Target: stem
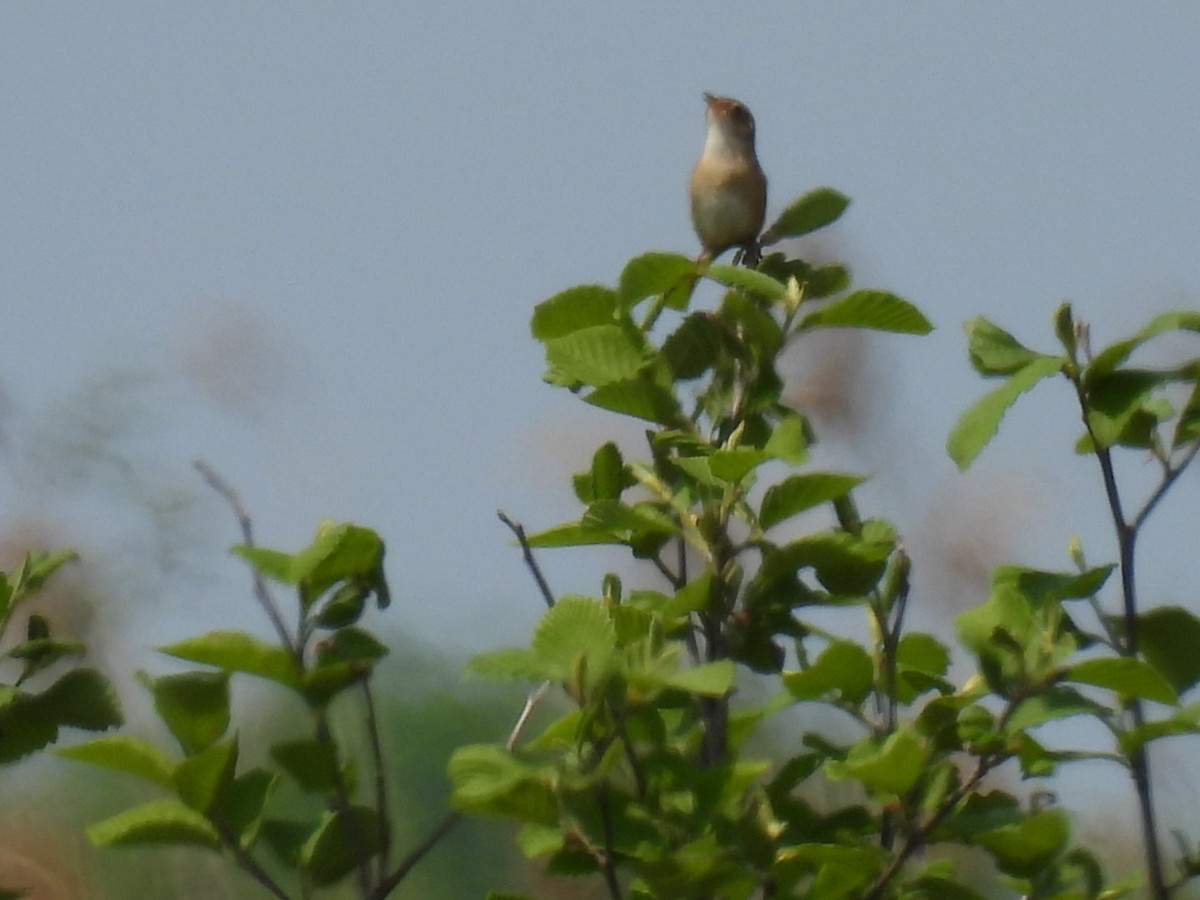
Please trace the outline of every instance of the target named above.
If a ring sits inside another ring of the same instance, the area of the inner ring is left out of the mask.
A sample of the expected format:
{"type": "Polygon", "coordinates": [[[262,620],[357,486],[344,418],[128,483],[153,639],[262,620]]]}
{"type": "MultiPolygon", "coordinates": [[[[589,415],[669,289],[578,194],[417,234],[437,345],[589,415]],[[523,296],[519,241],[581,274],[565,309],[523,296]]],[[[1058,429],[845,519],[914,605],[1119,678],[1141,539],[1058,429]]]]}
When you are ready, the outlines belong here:
{"type": "Polygon", "coordinates": [[[229,849],[238,865],[271,894],[280,900],[289,900],[289,895],[271,877],[242,845],[237,835],[224,826],[218,824],[218,832],[223,843],[229,849]]]}
{"type": "Polygon", "coordinates": [[[338,747],[332,736],[325,710],[319,709],[314,712],[316,723],[316,738],[318,742],[330,748],[334,755],[335,764],[333,770],[334,792],[333,805],[337,814],[342,818],[346,832],[347,842],[355,849],[360,895],[365,899],[372,897],[370,862],[358,821],[353,812],[347,787],[338,757],[338,747]]]}
{"type": "Polygon", "coordinates": [[[554,607],[555,599],[551,590],[533,555],[532,549],[528,542],[523,525],[509,518],[503,510],[497,510],[497,516],[515,535],[522,550],[525,563],[535,580],[547,607],[554,607]]]}
{"type": "MultiPolygon", "coordinates": [[[[235,490],[209,464],[202,460],[196,460],[193,464],[209,486],[223,498],[231,508],[237,518],[243,537],[243,544],[252,549],[255,545],[252,521],[235,490]]],[[[253,575],[254,591],[256,598],[264,610],[283,644],[299,662],[302,654],[300,644],[291,638],[280,612],[270,593],[266,581],[258,570],[254,568],[253,575]]]]}
{"type": "Polygon", "coordinates": [[[378,842],[379,848],[376,881],[381,883],[387,873],[388,865],[389,837],[389,820],[387,802],[387,789],[382,744],[373,694],[368,680],[363,680],[362,685],[366,708],[369,740],[375,772],[375,800],[378,819],[378,842]]]}
{"type": "MultiPolygon", "coordinates": [[[[1089,420],[1087,396],[1077,374],[1072,376],[1084,425],[1091,439],[1100,469],[1118,545],[1125,632],[1119,651],[1125,656],[1136,657],[1138,652],[1138,631],[1135,562],[1136,545],[1139,528],[1182,469],[1195,455],[1195,448],[1191,449],[1178,468],[1168,473],[1142,509],[1132,524],[1126,520],[1113,466],[1111,449],[1098,440],[1089,420]]],[[[1138,746],[1129,759],[1139,806],[1150,895],[1155,900],[1168,900],[1169,896],[1158,839],[1149,755],[1144,744],[1138,746]]],[[[1143,726],[1145,720],[1141,701],[1134,698],[1129,707],[1135,727],[1143,726]]]]}
{"type": "Polygon", "coordinates": [[[460,823],[463,817],[461,813],[455,811],[446,815],[428,836],[401,861],[397,869],[379,884],[372,896],[372,900],[382,900],[388,896],[417,864],[447,835],[460,823]]]}

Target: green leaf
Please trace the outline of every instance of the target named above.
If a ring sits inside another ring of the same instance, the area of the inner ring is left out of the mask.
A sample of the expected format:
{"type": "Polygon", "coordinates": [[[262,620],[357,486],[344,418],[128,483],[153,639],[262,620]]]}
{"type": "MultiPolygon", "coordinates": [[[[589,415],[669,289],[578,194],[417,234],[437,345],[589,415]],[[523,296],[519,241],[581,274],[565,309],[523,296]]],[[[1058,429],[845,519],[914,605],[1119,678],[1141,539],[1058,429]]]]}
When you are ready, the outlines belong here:
{"type": "Polygon", "coordinates": [[[890,542],[861,540],[844,532],[818,532],[790,542],[774,552],[765,554],[763,564],[752,582],[753,592],[767,591],[782,581],[793,578],[798,569],[812,567],[822,585],[832,592],[848,595],[859,595],[871,590],[878,582],[886,567],[886,560],[893,546],[890,542]]]}
{"type": "Polygon", "coordinates": [[[97,731],[120,725],[122,720],[119,704],[110,684],[98,671],[91,669],[75,669],[66,673],[47,689],[39,693],[28,693],[0,684],[0,764],[10,762],[42,748],[56,739],[61,726],[70,726],[97,731]]]}
{"type": "Polygon", "coordinates": [[[1037,382],[1061,371],[1064,360],[1058,357],[1040,356],[1012,375],[999,386],[987,394],[961,415],[948,437],[947,448],[948,453],[961,470],[965,470],[995,435],[1003,416],[1020,395],[1034,386],[1037,382]]]}
{"type": "Polygon", "coordinates": [[[271,758],[306,792],[334,792],[338,782],[338,767],[337,750],[332,744],[312,739],[300,739],[272,744],[270,750],[271,758]]]}
{"type": "Polygon", "coordinates": [[[209,814],[240,838],[242,848],[248,848],[255,842],[263,823],[263,818],[267,803],[279,781],[278,775],[260,768],[251,770],[233,780],[216,799],[209,814]]]}
{"type": "Polygon", "coordinates": [[[665,294],[696,278],[696,261],[675,253],[649,252],[633,258],[626,265],[620,277],[619,290],[621,303],[627,308],[634,306],[637,302],[647,297],[665,294]]]}
{"type": "Polygon", "coordinates": [[[89,827],[87,833],[89,840],[99,846],[178,845],[197,845],[213,849],[220,848],[219,834],[203,815],[174,798],[165,798],[137,806],[89,827]]]}
{"type": "Polygon", "coordinates": [[[1084,372],[1083,379],[1085,387],[1089,387],[1095,379],[1106,376],[1124,363],[1135,350],[1147,341],[1163,333],[1174,330],[1200,331],[1200,312],[1192,311],[1176,311],[1160,314],[1132,337],[1117,341],[1096,354],[1084,372]]]}
{"type": "Polygon", "coordinates": [[[618,500],[625,486],[623,458],[615,443],[607,442],[598,449],[593,457],[591,471],[593,500],[618,500]]]}
{"type": "Polygon", "coordinates": [[[1056,311],[1053,319],[1055,332],[1066,353],[1067,358],[1075,359],[1077,351],[1077,339],[1074,319],[1070,302],[1063,302],[1056,311]]]}
{"type": "Polygon", "coordinates": [[[834,691],[842,700],[857,705],[867,694],[872,686],[874,675],[874,665],[870,656],[863,648],[853,642],[838,640],[830,643],[809,667],[800,671],[783,673],[783,682],[793,697],[799,700],[817,700],[834,691]]]}
{"type": "Polygon", "coordinates": [[[792,476],[770,487],[764,496],[759,516],[761,527],[765,530],[801,512],[843,496],[866,479],[860,476],[828,472],[814,472],[792,476]]]}
{"type": "Polygon", "coordinates": [[[62,757],[133,774],[164,786],[171,786],[175,766],[172,760],[157,747],[139,738],[127,735],[118,735],[96,738],[70,747],[58,749],[55,753],[62,757]]]}
{"type": "Polygon", "coordinates": [[[190,807],[202,813],[207,812],[221,790],[231,783],[236,769],[238,750],[236,737],[232,737],[226,740],[217,742],[181,762],[175,769],[173,780],[177,795],[190,807]]]}
{"type": "Polygon", "coordinates": [[[819,187],[798,198],[788,205],[761,237],[760,242],[763,246],[769,246],[785,238],[802,236],[833,223],[840,217],[850,202],[848,197],[831,188],[819,187]]]}
{"type": "Polygon", "coordinates": [[[597,387],[636,379],[650,358],[644,341],[635,330],[618,325],[601,325],[575,331],[563,337],[546,341],[546,357],[549,364],[570,380],[597,387]]]}
{"type": "Polygon", "coordinates": [[[291,687],[298,685],[301,673],[299,666],[289,651],[280,646],[266,642],[240,631],[214,631],[207,634],[156,648],[162,653],[192,662],[210,665],[228,671],[236,671],[254,675],[291,687]]]}
{"type": "Polygon", "coordinates": [[[636,379],[608,383],[598,387],[584,398],[587,403],[610,411],[659,424],[671,426],[680,422],[683,417],[675,396],[669,391],[644,375],[636,379]]]}
{"type": "Polygon", "coordinates": [[[580,285],[566,290],[536,305],[531,324],[531,329],[534,337],[543,342],[565,336],[579,330],[595,326],[614,324],[619,301],[617,293],[610,288],[599,285],[580,285]]]}
{"type": "Polygon", "coordinates": [[[1010,585],[1039,606],[1063,600],[1084,599],[1095,595],[1103,586],[1116,567],[1111,565],[1090,568],[1083,572],[1059,573],[1014,566],[1003,565],[996,568],[992,576],[992,586],[1010,585]]]}
{"type": "Polygon", "coordinates": [[[612,621],[605,609],[596,601],[580,597],[564,597],[541,618],[534,632],[531,648],[538,658],[552,667],[560,680],[567,680],[573,676],[581,660],[586,660],[587,674],[597,676],[604,671],[616,647],[616,632],[612,621]]]}
{"type": "Polygon", "coordinates": [[[975,841],[991,852],[999,868],[1007,874],[1026,877],[1033,877],[1049,865],[1065,847],[1069,838],[1070,826],[1066,813],[1060,809],[1048,809],[1030,815],[1022,821],[995,829],[977,836],[975,841]]]}
{"type": "Polygon", "coordinates": [[[381,831],[379,815],[374,809],[355,805],[346,812],[326,813],[317,829],[301,849],[299,856],[300,865],[315,886],[331,885],[353,871],[362,857],[371,858],[382,849],[380,839],[381,831]]]}
{"type": "Polygon", "coordinates": [[[197,753],[212,745],[226,732],[230,721],[228,672],[205,672],[185,673],[144,680],[153,694],[156,711],[188,756],[197,753]]]}
{"type": "Polygon", "coordinates": [[[586,526],[571,521],[527,536],[526,540],[531,548],[545,548],[596,545],[597,544],[618,544],[623,542],[606,530],[586,526]]]}
{"type": "Polygon", "coordinates": [[[549,665],[529,649],[523,648],[503,648],[478,654],[469,661],[466,671],[479,675],[537,681],[550,678],[559,673],[557,669],[549,665]]]}
{"type": "Polygon", "coordinates": [[[1152,666],[1143,660],[1130,657],[1105,657],[1085,660],[1069,667],[1067,680],[1109,689],[1124,697],[1136,697],[1166,704],[1173,704],[1179,701],[1174,690],[1164,677],[1152,666]]]}
{"type": "Polygon", "coordinates": [[[792,465],[799,465],[807,461],[809,441],[807,422],[798,414],[789,414],[777,423],[763,448],[764,452],[772,458],[779,459],[792,465]]]}
{"type": "Polygon", "coordinates": [[[294,573],[313,599],[333,585],[347,579],[361,579],[376,591],[380,608],[386,607],[386,587],[382,582],[382,569],[385,547],[377,533],[370,529],[348,523],[322,525],[314,541],[295,556],[294,573]]]}
{"type": "Polygon", "coordinates": [[[296,584],[299,579],[295,572],[295,556],[281,551],[265,548],[240,545],[232,547],[232,552],[247,562],[258,572],[279,582],[292,585],[296,584]]]}
{"type": "Polygon", "coordinates": [[[704,696],[718,697],[727,694],[733,687],[736,669],[734,663],[729,660],[720,660],[678,670],[668,675],[663,681],[666,686],[704,696]]]}
{"type": "Polygon", "coordinates": [[[908,791],[916,782],[924,768],[926,753],[921,741],[909,731],[899,731],[891,735],[880,747],[870,740],[857,744],[844,760],[830,760],[824,765],[827,775],[836,780],[854,779],[858,781],[871,793],[902,794],[908,791]]]}
{"type": "Polygon", "coordinates": [[[1181,694],[1200,682],[1200,624],[1200,619],[1184,609],[1176,606],[1155,608],[1138,616],[1138,647],[1145,658],[1169,682],[1176,692],[1181,694]]]}
{"type": "Polygon", "coordinates": [[[1191,444],[1200,438],[1200,380],[1197,380],[1176,422],[1174,433],[1171,444],[1172,451],[1191,444]]]}
{"type": "Polygon", "coordinates": [[[501,747],[493,745],[469,745],[456,749],[448,763],[448,774],[454,787],[452,801],[455,809],[491,814],[498,814],[524,822],[532,822],[551,827],[559,824],[559,808],[556,794],[541,780],[551,781],[553,770],[545,772],[522,763],[501,747]]]}
{"type": "Polygon", "coordinates": [[[929,333],[933,326],[914,305],[894,294],[885,291],[865,289],[854,292],[832,301],[804,317],[798,325],[798,331],[821,327],[840,327],[863,328],[889,332],[921,335],[929,333]]]}
{"type": "Polygon", "coordinates": [[[662,345],[662,354],[676,380],[684,380],[698,378],[713,365],[723,349],[727,339],[716,319],[710,313],[699,312],[688,315],[673,333],[668,336],[662,345]]]}
{"type": "Polygon", "coordinates": [[[774,302],[781,300],[786,296],[787,289],[785,284],[768,275],[745,267],[720,264],[711,264],[704,273],[717,282],[730,288],[774,302]]]}
{"type": "Polygon", "coordinates": [[[317,664],[323,666],[334,662],[373,663],[389,653],[389,648],[367,630],[356,626],[342,627],[321,641],[318,648],[317,664]]]}
{"type": "Polygon", "coordinates": [[[1103,448],[1120,445],[1148,448],[1152,446],[1152,430],[1158,421],[1158,416],[1147,405],[1152,394],[1167,383],[1169,376],[1163,373],[1139,370],[1121,370],[1091,379],[1087,393],[1088,409],[1088,423],[1098,445],[1103,448]]]}
{"type": "Polygon", "coordinates": [[[1042,356],[1021,344],[1014,336],[983,317],[976,317],[965,324],[970,362],[977,372],[985,376],[1002,375],[1011,375],[1042,356]]]}

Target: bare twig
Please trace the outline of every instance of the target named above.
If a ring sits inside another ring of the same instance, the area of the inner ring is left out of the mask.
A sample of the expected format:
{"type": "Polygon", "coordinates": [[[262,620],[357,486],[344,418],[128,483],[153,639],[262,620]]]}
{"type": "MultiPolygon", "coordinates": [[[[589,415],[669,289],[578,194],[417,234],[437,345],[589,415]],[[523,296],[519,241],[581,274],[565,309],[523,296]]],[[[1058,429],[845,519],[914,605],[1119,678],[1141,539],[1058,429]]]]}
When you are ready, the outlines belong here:
{"type": "MultiPolygon", "coordinates": [[[[252,520],[244,507],[237,492],[204,460],[195,460],[193,464],[208,485],[222,497],[232,509],[241,529],[244,546],[255,547],[252,520]]],[[[253,574],[254,593],[277,633],[281,642],[298,659],[302,649],[291,637],[277,606],[272,597],[265,579],[255,568],[253,574]]]]}
{"type": "Polygon", "coordinates": [[[546,580],[537,563],[527,539],[524,527],[507,516],[501,509],[496,512],[499,519],[514,533],[522,550],[525,563],[535,580],[545,602],[548,607],[553,607],[555,603],[553,594],[546,580]]]}

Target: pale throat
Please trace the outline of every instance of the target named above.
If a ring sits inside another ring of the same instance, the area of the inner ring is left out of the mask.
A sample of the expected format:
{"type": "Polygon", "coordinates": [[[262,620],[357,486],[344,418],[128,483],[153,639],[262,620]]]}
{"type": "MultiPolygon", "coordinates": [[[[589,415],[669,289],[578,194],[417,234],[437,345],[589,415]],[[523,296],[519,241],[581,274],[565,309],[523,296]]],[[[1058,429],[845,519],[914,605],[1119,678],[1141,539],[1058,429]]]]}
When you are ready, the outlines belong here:
{"type": "Polygon", "coordinates": [[[754,158],[753,148],[738,136],[728,124],[720,121],[715,121],[708,124],[705,144],[703,150],[703,157],[709,160],[722,160],[737,161],[754,158]]]}

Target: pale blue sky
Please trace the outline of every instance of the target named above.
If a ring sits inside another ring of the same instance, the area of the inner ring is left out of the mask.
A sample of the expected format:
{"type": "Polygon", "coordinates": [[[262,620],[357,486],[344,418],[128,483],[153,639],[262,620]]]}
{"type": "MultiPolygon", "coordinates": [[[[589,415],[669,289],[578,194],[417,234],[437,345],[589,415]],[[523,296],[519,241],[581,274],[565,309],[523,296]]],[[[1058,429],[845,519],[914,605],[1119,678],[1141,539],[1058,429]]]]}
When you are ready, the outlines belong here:
{"type": "MultiPolygon", "coordinates": [[[[1200,6],[1171,4],[518,3],[8,2],[0,5],[0,282],[7,483],[0,494],[16,528],[41,527],[109,562],[114,584],[148,606],[137,635],[161,640],[242,617],[243,572],[221,552],[235,537],[232,523],[187,466],[202,455],[241,489],[266,544],[297,547],[324,516],[372,524],[387,538],[398,607],[388,616],[426,638],[474,647],[522,639],[541,607],[493,511],[501,506],[534,529],[574,514],[567,479],[609,429],[608,417],[541,383],[542,357],[526,326],[533,303],[576,282],[615,281],[626,258],[649,249],[696,251],[686,212],[685,179],[703,138],[702,90],[734,95],[754,109],[773,210],[809,188],[828,183],[854,198],[834,240],[863,285],[890,288],[917,303],[938,326],[930,338],[882,338],[866,344],[880,424],[830,442],[824,462],[878,474],[864,501],[903,527],[927,573],[953,556],[939,530],[999,545],[979,552],[1064,567],[1066,537],[1080,531],[1094,560],[1111,557],[1098,479],[1068,452],[1077,428],[1064,386],[1046,389],[1016,412],[971,479],[959,481],[941,446],[954,418],[987,387],[967,369],[961,322],[981,312],[1034,343],[1050,346],[1049,315],[1070,297],[1102,343],[1167,307],[1196,305],[1200,292],[1200,108],[1200,6]],[[153,553],[153,573],[134,574],[153,553]]],[[[1192,593],[1197,479],[1191,476],[1162,514],[1186,542],[1146,553],[1156,598],[1185,603],[1192,593]]],[[[592,554],[545,560],[558,588],[591,591],[611,558],[592,554]]],[[[914,614],[923,625],[947,615],[937,605],[914,614]]]]}

